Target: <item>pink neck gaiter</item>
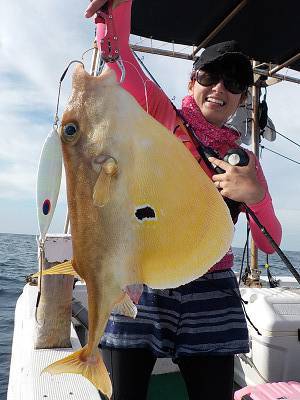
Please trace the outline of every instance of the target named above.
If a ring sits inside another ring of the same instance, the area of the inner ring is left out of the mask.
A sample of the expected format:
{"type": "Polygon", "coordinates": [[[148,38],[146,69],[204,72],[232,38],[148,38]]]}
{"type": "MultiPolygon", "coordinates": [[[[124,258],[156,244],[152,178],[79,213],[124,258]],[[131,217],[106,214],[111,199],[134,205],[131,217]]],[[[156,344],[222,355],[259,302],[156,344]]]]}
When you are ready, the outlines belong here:
{"type": "Polygon", "coordinates": [[[234,148],[238,147],[239,133],[230,128],[225,126],[221,128],[213,125],[206,120],[203,116],[200,110],[193,97],[190,95],[183,98],[182,102],[182,106],[181,113],[185,119],[191,126],[197,136],[204,145],[210,147],[218,152],[222,157],[229,148],[234,148]]]}

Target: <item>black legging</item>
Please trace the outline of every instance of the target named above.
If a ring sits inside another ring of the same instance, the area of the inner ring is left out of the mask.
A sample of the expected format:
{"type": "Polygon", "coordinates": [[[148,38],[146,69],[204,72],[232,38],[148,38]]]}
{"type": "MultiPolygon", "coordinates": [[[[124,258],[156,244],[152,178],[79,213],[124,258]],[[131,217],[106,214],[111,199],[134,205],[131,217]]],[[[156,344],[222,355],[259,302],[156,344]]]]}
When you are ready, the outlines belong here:
{"type": "MultiPolygon", "coordinates": [[[[232,400],[233,396],[233,382],[234,360],[234,356],[222,356],[201,355],[197,356],[189,356],[178,359],[178,364],[186,385],[190,400],[232,400]]],[[[149,382],[156,359],[148,349],[122,349],[106,348],[102,350],[103,359],[110,374],[113,386],[113,395],[112,400],[146,400],[149,382]]]]}

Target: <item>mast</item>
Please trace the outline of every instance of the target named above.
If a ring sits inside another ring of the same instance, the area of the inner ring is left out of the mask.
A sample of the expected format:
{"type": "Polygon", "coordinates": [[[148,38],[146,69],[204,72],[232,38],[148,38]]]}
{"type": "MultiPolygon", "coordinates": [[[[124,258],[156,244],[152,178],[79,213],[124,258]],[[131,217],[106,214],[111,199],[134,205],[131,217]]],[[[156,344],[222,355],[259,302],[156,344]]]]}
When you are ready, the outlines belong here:
{"type": "MultiPolygon", "coordinates": [[[[254,84],[252,87],[252,121],[251,125],[252,135],[252,149],[254,154],[259,158],[259,137],[260,133],[258,119],[258,111],[260,92],[260,82],[261,84],[260,75],[254,74],[254,84]]],[[[260,272],[258,266],[258,250],[254,242],[253,238],[251,238],[251,259],[250,264],[251,274],[249,278],[248,285],[251,287],[261,287],[260,278],[260,272]]],[[[253,71],[258,63],[255,61],[253,61],[253,71]]]]}

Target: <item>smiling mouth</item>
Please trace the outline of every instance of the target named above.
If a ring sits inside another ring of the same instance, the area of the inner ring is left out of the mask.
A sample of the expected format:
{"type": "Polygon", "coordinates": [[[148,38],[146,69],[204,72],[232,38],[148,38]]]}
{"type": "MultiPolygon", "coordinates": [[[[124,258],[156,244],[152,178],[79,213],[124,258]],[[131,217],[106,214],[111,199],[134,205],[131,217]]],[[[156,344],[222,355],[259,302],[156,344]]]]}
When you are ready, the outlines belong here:
{"type": "Polygon", "coordinates": [[[222,100],[209,97],[208,96],[205,100],[208,102],[214,103],[216,104],[220,104],[218,105],[223,106],[225,105],[225,101],[222,100]]]}

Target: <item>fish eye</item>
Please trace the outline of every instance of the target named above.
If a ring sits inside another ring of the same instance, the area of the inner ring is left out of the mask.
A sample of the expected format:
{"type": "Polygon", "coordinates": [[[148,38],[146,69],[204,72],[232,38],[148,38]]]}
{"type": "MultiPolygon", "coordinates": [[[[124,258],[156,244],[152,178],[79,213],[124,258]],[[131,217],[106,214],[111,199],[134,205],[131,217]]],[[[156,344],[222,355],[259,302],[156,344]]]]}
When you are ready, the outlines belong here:
{"type": "Polygon", "coordinates": [[[72,123],[68,123],[62,127],[62,139],[66,142],[71,142],[77,138],[79,130],[76,124],[72,123]]]}

